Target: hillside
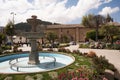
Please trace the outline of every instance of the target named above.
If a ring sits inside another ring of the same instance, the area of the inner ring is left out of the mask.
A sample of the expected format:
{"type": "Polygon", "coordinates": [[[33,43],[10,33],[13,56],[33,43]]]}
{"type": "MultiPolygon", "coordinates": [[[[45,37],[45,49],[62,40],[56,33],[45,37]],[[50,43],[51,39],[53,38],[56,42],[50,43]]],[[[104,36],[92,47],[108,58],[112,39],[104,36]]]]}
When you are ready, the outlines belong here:
{"type": "MultiPolygon", "coordinates": [[[[31,25],[30,24],[21,22],[22,23],[15,24],[15,30],[21,30],[27,32],[29,32],[31,29],[31,25]]],[[[46,21],[39,20],[39,24],[42,25],[61,25],[58,23],[54,23],[46,21]]]]}

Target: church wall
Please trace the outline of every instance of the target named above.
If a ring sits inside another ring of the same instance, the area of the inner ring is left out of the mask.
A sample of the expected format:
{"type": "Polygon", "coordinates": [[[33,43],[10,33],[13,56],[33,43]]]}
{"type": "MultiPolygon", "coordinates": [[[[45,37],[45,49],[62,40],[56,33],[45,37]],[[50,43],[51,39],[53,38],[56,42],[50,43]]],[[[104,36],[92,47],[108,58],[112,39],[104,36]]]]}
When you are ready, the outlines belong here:
{"type": "Polygon", "coordinates": [[[84,42],[85,41],[86,33],[91,30],[91,28],[81,27],[66,27],[68,28],[65,27],[63,28],[47,28],[47,30],[45,31],[50,32],[54,32],[56,35],[57,33],[57,35],[59,38],[60,41],[61,36],[66,36],[72,41],[80,42],[84,42]]]}

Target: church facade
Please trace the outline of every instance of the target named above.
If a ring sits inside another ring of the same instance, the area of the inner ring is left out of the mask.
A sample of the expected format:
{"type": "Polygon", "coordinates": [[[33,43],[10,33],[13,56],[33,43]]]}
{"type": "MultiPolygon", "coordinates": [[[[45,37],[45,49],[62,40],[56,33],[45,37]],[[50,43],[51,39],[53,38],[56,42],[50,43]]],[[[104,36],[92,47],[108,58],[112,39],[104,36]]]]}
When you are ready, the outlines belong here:
{"type": "Polygon", "coordinates": [[[84,25],[76,24],[62,24],[60,25],[48,25],[47,28],[46,32],[48,33],[51,32],[55,33],[57,36],[59,41],[62,42],[62,38],[65,37],[66,37],[70,40],[69,41],[84,42],[86,37],[86,33],[91,30],[95,28],[90,28],[82,26],[84,25]]]}

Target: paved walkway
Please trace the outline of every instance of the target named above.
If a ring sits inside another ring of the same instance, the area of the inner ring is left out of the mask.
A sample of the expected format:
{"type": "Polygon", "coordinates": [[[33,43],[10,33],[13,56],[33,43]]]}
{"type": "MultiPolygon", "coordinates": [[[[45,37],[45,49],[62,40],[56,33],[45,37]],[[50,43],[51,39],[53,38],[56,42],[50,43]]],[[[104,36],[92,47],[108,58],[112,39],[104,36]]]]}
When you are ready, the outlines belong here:
{"type": "Polygon", "coordinates": [[[113,50],[99,49],[87,49],[79,48],[79,45],[72,45],[68,47],[65,48],[72,50],[70,51],[76,50],[80,50],[82,53],[92,51],[96,52],[96,53],[99,57],[101,55],[106,57],[106,59],[108,59],[110,63],[112,63],[118,70],[120,73],[120,51],[118,50],[113,50]]]}

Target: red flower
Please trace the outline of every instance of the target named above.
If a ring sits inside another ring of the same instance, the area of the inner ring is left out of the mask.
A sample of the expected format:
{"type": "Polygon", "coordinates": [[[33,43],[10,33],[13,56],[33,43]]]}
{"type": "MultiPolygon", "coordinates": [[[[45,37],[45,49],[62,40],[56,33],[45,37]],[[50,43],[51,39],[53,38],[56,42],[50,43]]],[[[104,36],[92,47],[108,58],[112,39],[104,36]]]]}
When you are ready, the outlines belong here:
{"type": "Polygon", "coordinates": [[[104,77],[103,80],[108,80],[108,79],[104,77]]]}
{"type": "Polygon", "coordinates": [[[78,78],[76,77],[74,78],[70,79],[72,80],[78,80],[78,78]]]}
{"type": "Polygon", "coordinates": [[[80,77],[83,77],[82,71],[80,74],[80,77]]]}
{"type": "Polygon", "coordinates": [[[83,78],[79,78],[78,80],[85,80],[83,78]]]}
{"type": "Polygon", "coordinates": [[[84,80],[90,80],[88,78],[84,78],[84,80]]]}

